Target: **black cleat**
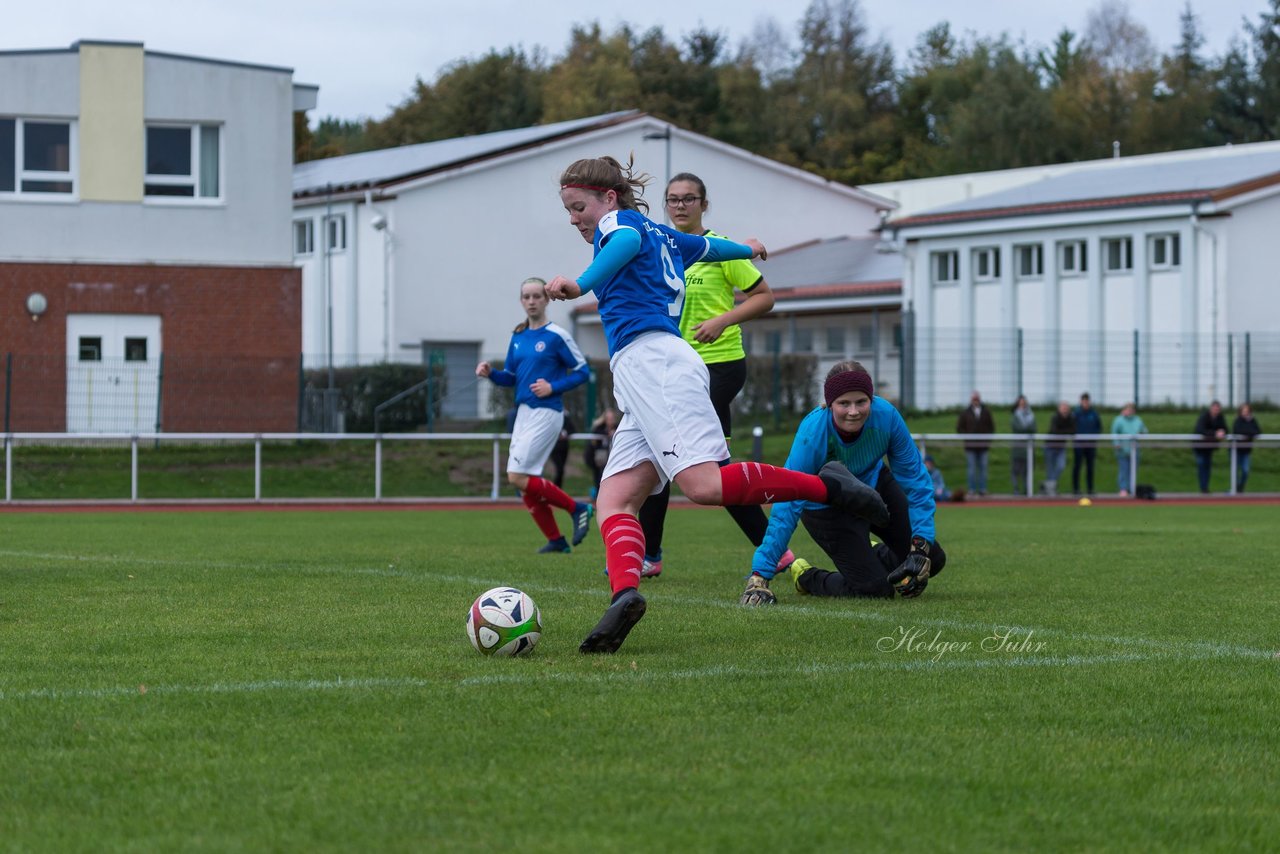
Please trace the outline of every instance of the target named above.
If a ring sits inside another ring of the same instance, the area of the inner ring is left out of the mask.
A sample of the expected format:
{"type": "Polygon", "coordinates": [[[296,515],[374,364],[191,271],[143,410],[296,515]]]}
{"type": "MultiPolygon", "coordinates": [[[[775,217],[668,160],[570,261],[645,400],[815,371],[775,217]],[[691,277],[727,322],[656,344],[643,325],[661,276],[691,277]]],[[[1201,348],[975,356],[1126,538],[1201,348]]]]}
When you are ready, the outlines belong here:
{"type": "Polygon", "coordinates": [[[889,512],[882,498],[875,489],[859,480],[840,463],[832,461],[825,464],[817,474],[828,490],[828,505],[847,510],[856,515],[866,519],[874,526],[883,527],[889,523],[889,512]]]}
{"type": "Polygon", "coordinates": [[[611,604],[597,625],[580,645],[580,653],[615,653],[620,647],[630,631],[644,615],[647,606],[644,598],[634,587],[622,592],[616,601],[611,604]]]}

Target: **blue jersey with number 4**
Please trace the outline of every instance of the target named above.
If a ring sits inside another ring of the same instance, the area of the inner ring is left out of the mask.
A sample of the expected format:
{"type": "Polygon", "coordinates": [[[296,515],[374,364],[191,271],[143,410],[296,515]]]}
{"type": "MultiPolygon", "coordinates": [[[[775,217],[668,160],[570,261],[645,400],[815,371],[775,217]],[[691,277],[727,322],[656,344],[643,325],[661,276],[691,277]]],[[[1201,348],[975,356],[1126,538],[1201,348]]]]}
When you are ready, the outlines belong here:
{"type": "Polygon", "coordinates": [[[678,324],[684,301],[684,271],[686,266],[700,260],[708,253],[709,243],[705,237],[686,234],[650,220],[635,210],[619,210],[608,213],[598,222],[594,240],[595,254],[621,229],[632,229],[640,234],[640,248],[633,259],[595,288],[609,355],[613,355],[641,334],[657,330],[680,336],[678,324]]]}

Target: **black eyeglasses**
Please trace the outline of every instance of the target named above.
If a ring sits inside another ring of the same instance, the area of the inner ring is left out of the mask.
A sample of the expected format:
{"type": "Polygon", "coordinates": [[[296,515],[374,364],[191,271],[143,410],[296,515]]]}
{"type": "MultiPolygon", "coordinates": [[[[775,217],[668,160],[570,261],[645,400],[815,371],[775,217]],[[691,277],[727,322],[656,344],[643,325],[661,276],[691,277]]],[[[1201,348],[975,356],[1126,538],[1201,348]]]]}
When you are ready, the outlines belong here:
{"type": "Polygon", "coordinates": [[[665,198],[666,206],[671,208],[692,206],[697,202],[701,200],[702,196],[692,195],[682,196],[684,197],[669,196],[665,198]]]}

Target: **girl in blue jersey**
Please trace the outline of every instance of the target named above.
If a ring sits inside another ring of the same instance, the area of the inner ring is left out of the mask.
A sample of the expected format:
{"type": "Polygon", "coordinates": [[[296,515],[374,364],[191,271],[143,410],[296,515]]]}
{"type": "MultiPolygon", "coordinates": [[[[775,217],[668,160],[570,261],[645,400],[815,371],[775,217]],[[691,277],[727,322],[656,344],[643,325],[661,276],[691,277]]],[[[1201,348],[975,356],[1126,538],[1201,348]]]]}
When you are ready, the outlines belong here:
{"type": "Polygon", "coordinates": [[[850,470],[858,479],[875,487],[888,509],[888,519],[880,523],[834,513],[823,505],[800,501],[774,505],[765,539],[753,558],[753,573],[767,580],[774,576],[776,565],[798,523],[802,521],[816,543],[832,559],[836,572],[815,568],[797,558],[788,569],[798,593],[828,596],[893,597],[895,589],[905,597],[917,597],[945,565],[946,556],[937,543],[934,524],[935,504],[932,481],[901,414],[888,402],[875,396],[872,380],[860,363],[849,361],[834,365],[824,383],[825,406],[813,410],[799,425],[786,466],[797,470],[815,471],[834,462],[850,470]],[[869,535],[875,534],[883,543],[873,549],[869,535]]]}
{"type": "Polygon", "coordinates": [[[546,310],[548,303],[544,280],[533,276],[521,284],[521,303],[528,317],[514,329],[503,370],[494,370],[488,361],[480,362],[476,369],[477,376],[489,378],[495,385],[514,387],[517,410],[509,451],[507,468],[508,480],[518,489],[535,522],[548,541],[539,553],[569,552],[571,547],[559,530],[551,508],[558,507],[569,512],[573,521],[572,544],[577,546],[587,534],[592,513],[592,505],[575,501],[552,482],[539,476],[559,437],[565,418],[561,395],[588,380],[588,368],[580,349],[565,330],[547,319],[546,310]]]}
{"type": "Polygon", "coordinates": [[[546,287],[552,299],[571,299],[595,291],[613,373],[615,396],[623,413],[596,499],[613,599],[604,616],[579,647],[582,652],[615,652],[646,610],[646,601],[638,592],[644,549],[644,534],[636,515],[645,498],[672,480],[696,503],[716,505],[758,504],[800,499],[831,504],[877,519],[887,513],[879,495],[838,464],[823,470],[817,476],[755,463],[718,465],[729,456],[720,422],[710,400],[707,367],[680,334],[678,323],[684,299],[684,267],[692,262],[766,257],[765,247],[753,238],[744,244],[685,233],[649,220],[641,211],[649,208],[638,196],[649,179],[608,157],[576,161],[562,174],[560,196],[571,223],[595,250],[594,261],[575,281],[558,275],[546,287]]]}

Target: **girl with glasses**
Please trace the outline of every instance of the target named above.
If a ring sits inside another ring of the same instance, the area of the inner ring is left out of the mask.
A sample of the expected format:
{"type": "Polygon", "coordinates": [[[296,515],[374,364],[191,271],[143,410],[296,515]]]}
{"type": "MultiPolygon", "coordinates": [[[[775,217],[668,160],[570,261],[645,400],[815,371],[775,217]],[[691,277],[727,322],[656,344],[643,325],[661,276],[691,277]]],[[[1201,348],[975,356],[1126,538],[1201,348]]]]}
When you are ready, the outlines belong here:
{"type": "MultiPolygon", "coordinates": [[[[748,260],[699,261],[685,269],[685,299],[679,321],[680,333],[709,368],[711,401],[727,442],[731,436],[731,404],[745,385],[747,370],[740,325],[769,312],[774,304],[773,294],[757,267],[748,260]],[[745,294],[747,299],[735,305],[735,291],[745,294]]],[[[684,172],[675,175],[667,185],[665,201],[670,222],[682,233],[717,238],[723,237],[705,226],[702,220],[709,207],[705,182],[692,173],[684,172]]],[[[669,482],[660,492],[648,497],[638,515],[645,534],[645,557],[641,576],[654,577],[662,573],[664,524],[671,492],[669,482]]],[[[755,547],[763,542],[769,519],[759,505],[727,506],[726,510],[755,547]]],[[[789,549],[781,556],[778,568],[781,572],[795,557],[789,549]]]]}

